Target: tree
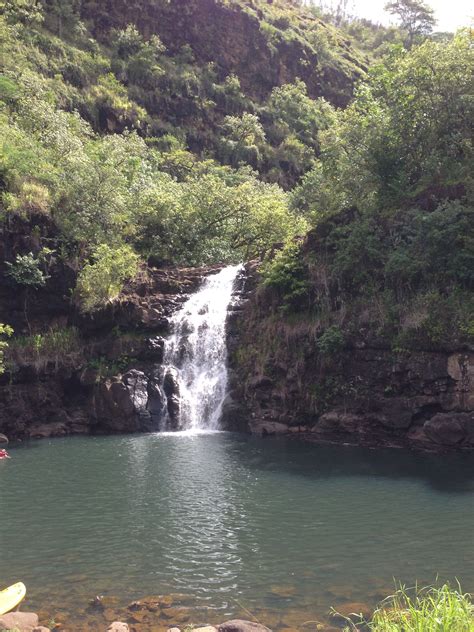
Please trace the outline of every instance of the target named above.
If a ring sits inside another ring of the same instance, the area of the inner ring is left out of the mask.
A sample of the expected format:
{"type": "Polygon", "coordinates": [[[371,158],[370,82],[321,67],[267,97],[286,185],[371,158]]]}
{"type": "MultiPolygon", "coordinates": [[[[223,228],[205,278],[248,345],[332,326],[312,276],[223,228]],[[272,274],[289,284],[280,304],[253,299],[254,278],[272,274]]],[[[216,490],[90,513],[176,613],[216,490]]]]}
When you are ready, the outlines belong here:
{"type": "Polygon", "coordinates": [[[94,254],[94,261],[87,264],[80,273],[77,282],[77,292],[80,299],[82,312],[91,312],[102,307],[117,297],[122,289],[124,282],[135,275],[137,271],[139,258],[128,245],[113,249],[105,244],[100,244],[94,254]]]}
{"type": "Polygon", "coordinates": [[[48,277],[43,272],[40,268],[41,260],[34,257],[33,253],[31,253],[24,255],[17,254],[15,263],[6,262],[9,269],[7,273],[17,284],[27,287],[38,288],[44,286],[48,277]]]}
{"type": "Polygon", "coordinates": [[[399,18],[402,28],[407,31],[408,35],[407,42],[407,47],[410,48],[417,37],[428,35],[433,29],[436,22],[433,9],[421,0],[392,0],[385,5],[385,10],[399,18]]]}
{"type": "Polygon", "coordinates": [[[222,140],[222,145],[229,162],[235,166],[242,162],[246,162],[256,167],[259,160],[259,148],[265,141],[265,133],[257,115],[246,112],[241,116],[226,116],[221,127],[225,135],[222,140]]]}
{"type": "Polygon", "coordinates": [[[40,267],[45,261],[45,255],[48,255],[52,252],[48,250],[45,254],[41,253],[39,257],[35,258],[31,252],[26,255],[17,254],[15,263],[6,262],[9,269],[6,274],[12,278],[18,285],[23,286],[25,290],[24,295],[24,315],[27,326],[31,334],[31,329],[28,317],[28,302],[30,289],[37,289],[44,286],[49,277],[42,271],[40,267]]]}

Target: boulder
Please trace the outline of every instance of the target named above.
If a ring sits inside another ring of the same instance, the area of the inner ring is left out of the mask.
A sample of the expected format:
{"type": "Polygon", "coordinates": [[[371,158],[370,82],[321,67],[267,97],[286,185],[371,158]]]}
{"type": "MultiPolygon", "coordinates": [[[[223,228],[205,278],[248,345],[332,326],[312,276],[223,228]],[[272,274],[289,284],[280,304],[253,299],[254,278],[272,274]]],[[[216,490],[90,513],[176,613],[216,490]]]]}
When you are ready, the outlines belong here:
{"type": "Polygon", "coordinates": [[[58,422],[56,423],[47,423],[39,425],[33,426],[29,431],[29,437],[34,438],[41,438],[60,437],[69,434],[67,425],[63,422],[58,422]]]}
{"type": "Polygon", "coordinates": [[[111,623],[107,629],[107,632],[129,632],[129,626],[127,623],[116,621],[115,621],[111,623]]]}
{"type": "Polygon", "coordinates": [[[180,628],[174,627],[167,629],[167,632],[181,632],[180,628]]]}
{"type": "Polygon", "coordinates": [[[321,415],[317,423],[312,427],[312,432],[337,432],[339,431],[351,433],[355,433],[361,424],[361,419],[358,415],[337,410],[332,410],[321,415]]]}
{"type": "Polygon", "coordinates": [[[35,628],[34,627],[33,632],[52,632],[49,630],[51,629],[44,626],[39,626],[35,628]]]}
{"type": "Polygon", "coordinates": [[[262,420],[254,422],[251,426],[251,430],[252,434],[262,435],[262,437],[280,434],[284,434],[288,433],[288,426],[282,423],[262,420]]]}
{"type": "Polygon", "coordinates": [[[254,622],[243,620],[236,619],[228,621],[218,626],[218,632],[271,632],[271,630],[265,626],[261,624],[254,622]]]}
{"type": "Polygon", "coordinates": [[[38,615],[35,613],[11,612],[0,617],[0,630],[14,630],[20,632],[33,632],[34,629],[38,627],[39,621],[38,615]]]}
{"type": "Polygon", "coordinates": [[[0,444],[3,443],[4,443],[8,444],[9,442],[8,437],[5,435],[1,433],[0,434],[0,444]]]}
{"type": "Polygon", "coordinates": [[[132,369],[125,374],[122,378],[128,389],[130,397],[130,400],[134,409],[137,413],[145,411],[148,400],[148,379],[144,373],[135,369],[132,369]]]}
{"type": "Polygon", "coordinates": [[[425,433],[432,442],[447,446],[454,446],[467,441],[474,441],[474,413],[459,413],[454,412],[450,413],[438,413],[425,422],[423,428],[425,433]]]}
{"type": "Polygon", "coordinates": [[[193,632],[218,632],[218,630],[217,628],[213,626],[208,625],[203,627],[195,628],[194,627],[193,632]]]}
{"type": "Polygon", "coordinates": [[[154,337],[151,337],[146,340],[145,349],[142,353],[141,356],[143,359],[153,361],[160,365],[163,361],[165,342],[165,338],[158,336],[154,337]]]}
{"type": "Polygon", "coordinates": [[[175,368],[168,368],[163,381],[163,389],[165,393],[168,398],[174,395],[179,396],[180,391],[179,386],[178,373],[175,368]]]}

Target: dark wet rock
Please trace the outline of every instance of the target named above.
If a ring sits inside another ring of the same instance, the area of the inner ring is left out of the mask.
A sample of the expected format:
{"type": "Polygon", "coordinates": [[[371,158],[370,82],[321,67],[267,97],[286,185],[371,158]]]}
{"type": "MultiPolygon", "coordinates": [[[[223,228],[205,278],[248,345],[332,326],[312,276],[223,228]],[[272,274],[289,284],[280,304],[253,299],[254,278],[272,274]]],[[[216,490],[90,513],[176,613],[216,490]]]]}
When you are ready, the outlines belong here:
{"type": "Polygon", "coordinates": [[[433,441],[439,444],[447,446],[452,446],[457,445],[467,440],[472,441],[474,438],[474,413],[454,413],[438,413],[424,423],[423,429],[427,436],[433,441]]]}
{"type": "Polygon", "coordinates": [[[218,626],[218,632],[271,632],[271,630],[265,626],[261,624],[249,621],[236,619],[228,621],[218,626]]]}
{"type": "Polygon", "coordinates": [[[165,404],[166,400],[165,394],[161,387],[160,382],[153,378],[148,381],[148,400],[147,407],[152,417],[161,417],[165,404]]]}
{"type": "Polygon", "coordinates": [[[257,389],[266,389],[270,388],[274,385],[274,381],[269,377],[260,375],[255,377],[251,379],[249,384],[250,388],[257,389]]]}
{"type": "Polygon", "coordinates": [[[140,413],[145,413],[148,401],[148,379],[144,372],[133,369],[124,375],[122,379],[128,389],[131,403],[135,412],[140,413]]]}
{"type": "Polygon", "coordinates": [[[175,368],[169,368],[166,373],[163,382],[163,389],[167,397],[174,395],[179,396],[179,387],[178,374],[175,368]]]}
{"type": "Polygon", "coordinates": [[[38,615],[35,613],[12,612],[0,616],[0,630],[14,630],[18,632],[33,632],[34,629],[38,627],[39,623],[38,615]]]}
{"type": "Polygon", "coordinates": [[[167,398],[167,408],[169,416],[171,420],[172,424],[171,424],[174,429],[178,427],[179,423],[180,411],[180,398],[176,395],[172,395],[167,398]]]}
{"type": "Polygon", "coordinates": [[[263,437],[275,435],[287,434],[289,429],[287,424],[282,423],[262,420],[258,420],[251,423],[251,433],[259,435],[263,437]]]}
{"type": "Polygon", "coordinates": [[[268,319],[268,315],[275,312],[274,293],[254,289],[258,279],[258,269],[248,266],[246,283],[239,290],[238,309],[232,308],[227,330],[230,402],[223,410],[223,424],[226,429],[239,430],[248,424],[251,432],[259,435],[284,433],[317,442],[346,443],[371,446],[410,447],[432,451],[448,448],[474,449],[474,430],[472,424],[456,415],[473,413],[474,409],[474,352],[443,349],[395,354],[387,343],[367,330],[334,357],[322,358],[316,342],[314,323],[301,319],[294,325],[283,318],[268,319]]]}
{"type": "Polygon", "coordinates": [[[145,349],[142,353],[141,356],[143,359],[153,361],[157,363],[162,363],[164,354],[165,339],[159,335],[155,337],[149,338],[146,339],[146,344],[145,349]]]}

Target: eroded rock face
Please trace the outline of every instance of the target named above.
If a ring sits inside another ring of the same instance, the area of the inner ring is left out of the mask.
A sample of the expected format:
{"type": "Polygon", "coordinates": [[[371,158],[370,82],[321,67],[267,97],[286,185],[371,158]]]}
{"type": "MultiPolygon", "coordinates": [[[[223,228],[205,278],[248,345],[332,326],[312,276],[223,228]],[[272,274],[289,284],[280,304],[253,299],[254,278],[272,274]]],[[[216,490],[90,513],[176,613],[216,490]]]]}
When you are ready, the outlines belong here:
{"type": "MultiPolygon", "coordinates": [[[[190,46],[197,61],[201,64],[214,63],[220,75],[225,76],[233,74],[239,77],[244,93],[263,99],[275,86],[294,82],[297,77],[304,80],[312,97],[323,96],[338,106],[346,105],[350,98],[354,82],[363,70],[351,47],[349,40],[333,36],[332,46],[339,51],[346,63],[333,67],[325,63],[316,51],[304,41],[304,37],[290,40],[283,37],[284,25],[280,37],[275,30],[275,37],[270,41],[266,36],[260,20],[263,16],[261,11],[248,10],[238,2],[219,2],[215,0],[169,0],[165,2],[142,2],[139,11],[130,3],[123,0],[106,0],[101,3],[101,11],[96,4],[88,1],[82,3],[82,16],[95,25],[95,31],[98,37],[104,39],[113,28],[123,28],[134,23],[147,39],[154,34],[159,36],[170,51],[176,51],[185,45],[190,46]]],[[[303,33],[316,25],[323,29],[328,28],[314,16],[295,9],[293,18],[298,22],[298,27],[303,33]]]]}
{"type": "Polygon", "coordinates": [[[254,290],[256,273],[255,268],[248,268],[250,291],[243,291],[241,305],[231,313],[228,336],[230,392],[230,406],[224,408],[224,424],[229,429],[240,429],[247,423],[251,432],[261,436],[276,434],[296,435],[315,441],[329,441],[373,446],[412,447],[429,450],[452,449],[474,449],[474,353],[465,351],[416,351],[397,355],[381,341],[367,338],[356,341],[332,358],[321,358],[311,326],[300,321],[294,328],[286,323],[265,322],[270,307],[264,304],[265,296],[254,290]]]}
{"type": "Polygon", "coordinates": [[[466,413],[449,412],[447,413],[438,413],[425,422],[423,428],[426,435],[433,441],[441,445],[455,446],[464,443],[469,443],[474,442],[474,412],[466,413]]]}
{"type": "MultiPolygon", "coordinates": [[[[169,331],[169,319],[191,293],[197,289],[207,275],[219,271],[219,266],[185,269],[150,269],[125,287],[119,302],[89,316],[78,315],[71,306],[49,296],[48,302],[39,301],[31,311],[30,324],[35,330],[42,331],[56,325],[66,326],[75,325],[79,330],[83,346],[67,363],[36,363],[28,359],[17,358],[14,371],[0,376],[0,432],[11,439],[55,437],[73,434],[120,432],[139,432],[156,430],[167,406],[173,420],[179,417],[179,396],[174,391],[169,399],[161,388],[162,377],[160,370],[164,352],[165,336],[169,331]]],[[[8,301],[0,304],[0,322],[12,323],[16,332],[21,333],[25,328],[22,297],[11,292],[11,288],[3,287],[0,274],[0,296],[8,296],[8,301]]],[[[66,291],[58,284],[59,291],[66,291]]]]}

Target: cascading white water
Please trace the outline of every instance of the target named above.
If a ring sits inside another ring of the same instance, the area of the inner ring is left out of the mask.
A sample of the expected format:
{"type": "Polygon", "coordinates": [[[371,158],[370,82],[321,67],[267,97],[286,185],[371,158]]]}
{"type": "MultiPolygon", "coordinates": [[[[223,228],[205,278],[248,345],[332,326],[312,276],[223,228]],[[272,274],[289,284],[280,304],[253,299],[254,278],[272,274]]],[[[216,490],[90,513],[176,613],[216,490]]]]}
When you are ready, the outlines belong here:
{"type": "Polygon", "coordinates": [[[167,398],[164,429],[191,430],[213,430],[217,429],[227,388],[227,355],[225,327],[228,306],[231,300],[234,283],[241,266],[230,266],[207,278],[200,290],[190,297],[172,319],[172,335],[166,340],[164,360],[164,388],[167,398]]]}

